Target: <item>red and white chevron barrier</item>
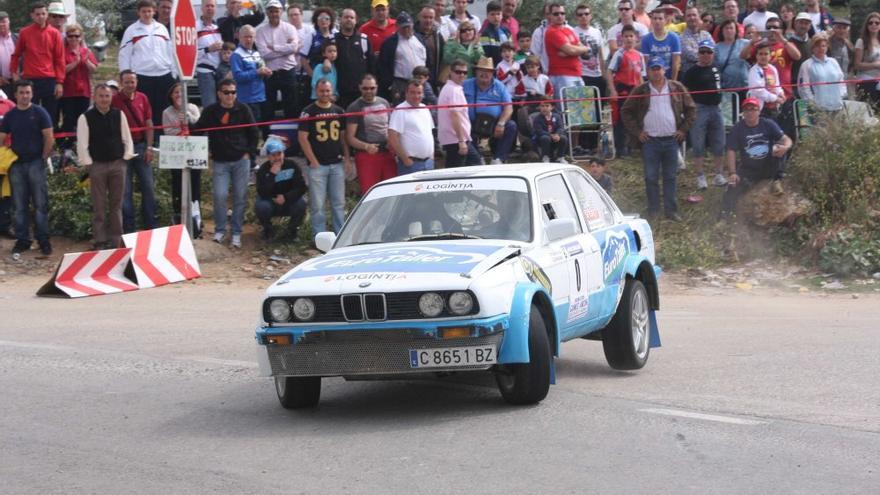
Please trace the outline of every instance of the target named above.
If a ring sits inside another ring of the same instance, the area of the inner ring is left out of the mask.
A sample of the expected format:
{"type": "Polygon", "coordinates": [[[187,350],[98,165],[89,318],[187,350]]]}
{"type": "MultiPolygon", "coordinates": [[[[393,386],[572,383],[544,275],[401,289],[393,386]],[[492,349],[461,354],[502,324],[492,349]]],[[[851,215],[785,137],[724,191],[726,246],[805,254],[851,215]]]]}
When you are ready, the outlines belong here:
{"type": "Polygon", "coordinates": [[[123,235],[124,248],[65,254],[52,279],[37,291],[37,295],[75,298],[129,291],[153,287],[200,277],[200,270],[192,243],[182,224],[123,235]]]}
{"type": "Polygon", "coordinates": [[[47,296],[54,296],[75,298],[137,290],[138,286],[124,275],[130,259],[132,249],[126,248],[115,249],[65,254],[53,278],[38,291],[36,295],[47,296]]]}
{"type": "Polygon", "coordinates": [[[183,224],[169,227],[165,227],[123,235],[123,241],[126,247],[132,248],[131,260],[135,273],[138,287],[143,289],[196,278],[200,277],[200,269],[191,240],[186,233],[183,224]]]}

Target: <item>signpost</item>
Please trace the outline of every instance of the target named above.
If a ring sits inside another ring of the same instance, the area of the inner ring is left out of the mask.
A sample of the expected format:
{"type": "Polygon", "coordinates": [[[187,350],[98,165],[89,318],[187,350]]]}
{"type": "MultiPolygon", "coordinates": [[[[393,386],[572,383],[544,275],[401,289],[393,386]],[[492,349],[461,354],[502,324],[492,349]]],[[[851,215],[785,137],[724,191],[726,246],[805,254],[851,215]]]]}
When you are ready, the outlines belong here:
{"type": "MultiPolygon", "coordinates": [[[[180,78],[183,82],[182,89],[182,99],[184,118],[183,124],[186,125],[188,99],[186,81],[193,79],[196,67],[197,53],[197,46],[196,15],[191,0],[174,0],[171,16],[171,35],[174,48],[175,61],[180,78]]],[[[184,162],[173,168],[181,168],[181,219],[191,237],[193,232],[191,204],[192,206],[190,166],[184,162]]],[[[168,165],[168,161],[161,151],[162,139],[160,139],[160,166],[164,160],[168,165]]],[[[203,138],[206,144],[207,138],[203,138]]]]}

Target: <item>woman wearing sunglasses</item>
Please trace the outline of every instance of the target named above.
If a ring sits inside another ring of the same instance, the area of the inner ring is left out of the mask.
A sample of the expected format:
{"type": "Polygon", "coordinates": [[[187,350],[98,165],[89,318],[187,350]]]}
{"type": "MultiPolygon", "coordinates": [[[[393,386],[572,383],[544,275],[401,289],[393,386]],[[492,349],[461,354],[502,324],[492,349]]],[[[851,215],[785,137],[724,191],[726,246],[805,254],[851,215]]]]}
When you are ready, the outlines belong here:
{"type": "MultiPolygon", "coordinates": [[[[485,53],[476,35],[475,26],[468,21],[464,21],[459,24],[457,37],[455,39],[451,38],[445,42],[443,53],[443,64],[444,68],[441,68],[441,73],[448,78],[448,68],[454,61],[459,60],[466,62],[467,66],[467,77],[473,77],[473,67],[485,53]]],[[[441,77],[441,82],[445,82],[445,78],[441,77]]]]}
{"type": "Polygon", "coordinates": [[[862,30],[862,34],[855,44],[854,63],[855,75],[857,79],[866,81],[858,84],[858,88],[864,99],[875,106],[880,105],[880,91],[877,87],[880,82],[877,78],[880,78],[880,13],[872,12],[867,17],[862,30]]]}
{"type": "MultiPolygon", "coordinates": [[[[65,132],[74,132],[80,115],[89,108],[91,93],[91,76],[98,67],[98,63],[94,55],[86,46],[83,39],[83,28],[78,24],[72,24],[66,28],[65,57],[65,66],[66,74],[63,89],[63,96],[60,100],[60,110],[63,116],[61,130],[65,132]]],[[[73,144],[64,144],[64,148],[72,148],[73,144]]],[[[52,116],[56,121],[58,116],[52,116]]]]}

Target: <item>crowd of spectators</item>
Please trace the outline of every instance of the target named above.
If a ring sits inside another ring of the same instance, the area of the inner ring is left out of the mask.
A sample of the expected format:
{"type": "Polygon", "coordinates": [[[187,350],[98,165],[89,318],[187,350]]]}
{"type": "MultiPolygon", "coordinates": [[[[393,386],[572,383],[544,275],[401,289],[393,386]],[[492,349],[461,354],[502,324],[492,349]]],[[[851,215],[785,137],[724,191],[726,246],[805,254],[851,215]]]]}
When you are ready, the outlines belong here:
{"type": "MultiPolygon", "coordinates": [[[[856,44],[849,42],[849,20],[833,18],[818,0],[806,0],[803,12],[785,4],[778,15],[767,10],[767,0],[750,0],[747,11],[735,0],[726,0],[718,17],[691,3],[664,0],[649,12],[646,0],[619,0],[617,23],[603,27],[594,21],[588,1],[576,7],[569,25],[565,2],[546,2],[539,26],[521,26],[516,17],[519,0],[490,0],[483,21],[468,11],[467,0],[435,0],[414,13],[393,12],[388,0],[372,0],[369,18],[362,23],[354,9],[315,8],[311,24],[303,21],[303,6],[268,0],[261,11],[244,13],[241,0],[227,0],[225,17],[216,20],[216,0],[202,0],[199,13],[196,79],[202,106],[183,101],[169,30],[171,1],[137,0],[138,19],[124,30],[119,49],[118,80],[92,85],[98,62],[86,44],[82,26],[68,23],[62,2],[32,4],[31,23],[15,32],[7,14],[0,12],[0,134],[17,156],[5,172],[12,201],[0,192],[0,231],[5,234],[14,223],[15,255],[31,248],[30,218],[35,218],[34,235],[44,255],[50,254],[45,166],[59,131],[77,135],[58,143],[62,149],[75,150],[80,165],[90,167],[94,210],[93,235],[96,248],[119,245],[122,233],[158,226],[152,159],[159,135],[200,134],[209,136],[215,228],[212,240],[240,249],[249,183],[257,186],[256,212],[265,239],[273,238],[272,217],[290,216],[289,233],[295,234],[308,211],[313,233],[328,229],[324,202],[329,202],[331,228],[338,232],[345,218],[345,179],[357,176],[361,192],[390,177],[433,168],[435,156],[444,156],[445,167],[506,163],[518,147],[535,152],[542,161],[566,162],[573,148],[596,155],[601,147],[595,135],[570,139],[560,105],[543,101],[561,98],[563,88],[587,85],[611,101],[616,154],[624,156],[641,146],[649,215],[657,215],[662,211],[669,219],[680,220],[677,210],[677,171],[685,165],[680,144],[687,139],[699,189],[708,188],[703,155],[712,154],[715,186],[727,186],[733,199],[758,178],[781,180],[793,135],[794,100],[805,100],[812,115],[838,113],[849,96],[880,104],[880,12],[868,15],[856,44]],[[277,137],[266,123],[280,118],[304,117],[294,134],[277,137]],[[734,107],[734,129],[726,129],[722,112],[723,93],[734,93],[743,109],[734,107]],[[134,210],[135,185],[140,195],[141,220],[134,210]],[[483,140],[489,141],[486,160],[480,152],[483,140]],[[848,87],[845,78],[863,81],[848,87]],[[231,216],[226,213],[231,188],[231,216]]],[[[603,157],[595,157],[586,168],[610,191],[611,183],[603,157]]],[[[171,173],[175,223],[180,221],[181,173],[171,173]]],[[[197,172],[190,189],[196,214],[201,193],[197,172]]]]}

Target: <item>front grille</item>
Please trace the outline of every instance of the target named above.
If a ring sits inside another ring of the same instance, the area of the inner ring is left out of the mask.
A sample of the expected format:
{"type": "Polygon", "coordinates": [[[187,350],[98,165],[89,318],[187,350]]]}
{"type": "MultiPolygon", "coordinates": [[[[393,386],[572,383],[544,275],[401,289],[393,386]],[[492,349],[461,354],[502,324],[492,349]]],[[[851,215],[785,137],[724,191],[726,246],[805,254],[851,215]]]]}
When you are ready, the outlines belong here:
{"type": "Polygon", "coordinates": [[[363,308],[360,295],[356,294],[344,295],[341,297],[342,303],[342,307],[345,320],[350,321],[360,321],[364,320],[363,308]]]}
{"type": "Polygon", "coordinates": [[[386,319],[385,298],[384,294],[366,294],[364,297],[364,306],[367,320],[381,321],[386,319]]]}
{"type": "MultiPolygon", "coordinates": [[[[316,305],[316,316],[308,323],[324,323],[351,322],[368,320],[373,321],[422,319],[427,318],[419,312],[418,301],[424,291],[415,292],[401,292],[362,294],[347,294],[340,296],[302,296],[309,297],[316,305]]],[[[265,299],[263,311],[265,321],[271,321],[268,308],[272,299],[265,299]]],[[[436,318],[447,318],[455,316],[449,312],[447,307],[436,318]]],[[[479,314],[479,303],[475,297],[473,309],[469,315],[479,314]]],[[[447,299],[453,291],[433,291],[447,299]]],[[[284,298],[292,305],[298,297],[284,298]]]]}
{"type": "Polygon", "coordinates": [[[502,332],[475,338],[441,340],[425,336],[418,331],[405,329],[396,330],[357,331],[319,331],[307,333],[297,344],[282,346],[268,345],[269,359],[274,376],[331,376],[408,373],[415,372],[472,369],[487,369],[486,364],[465,367],[433,368],[429,370],[411,369],[409,349],[429,349],[484,345],[494,345],[497,351],[502,339],[502,332]]]}

